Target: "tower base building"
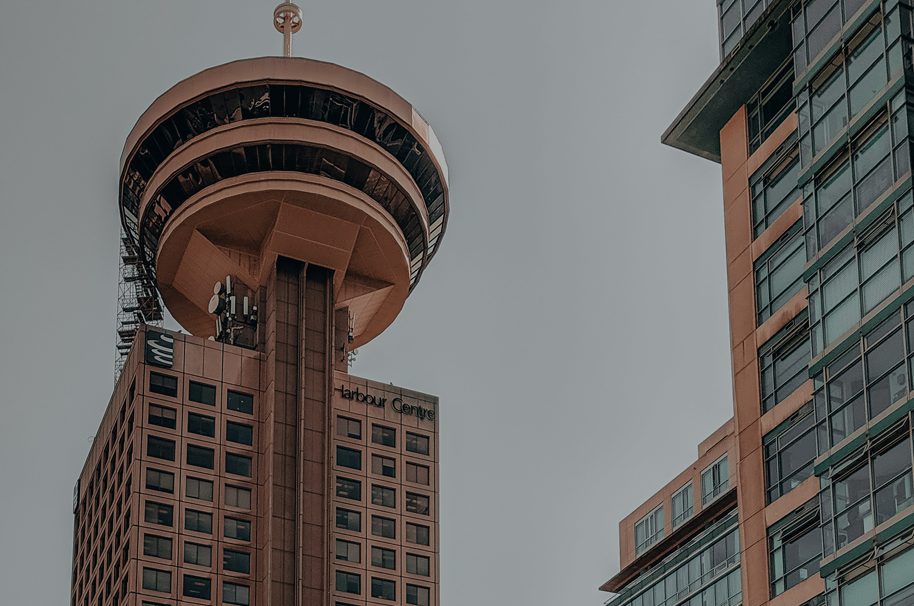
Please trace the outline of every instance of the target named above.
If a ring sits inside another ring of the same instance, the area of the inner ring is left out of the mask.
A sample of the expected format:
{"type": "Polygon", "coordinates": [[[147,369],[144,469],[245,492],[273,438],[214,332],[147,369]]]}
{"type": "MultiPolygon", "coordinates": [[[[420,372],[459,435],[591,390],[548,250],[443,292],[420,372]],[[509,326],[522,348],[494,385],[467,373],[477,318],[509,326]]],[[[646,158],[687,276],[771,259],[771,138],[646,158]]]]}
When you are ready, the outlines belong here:
{"type": "MultiPolygon", "coordinates": [[[[298,348],[294,338],[267,353],[168,331],[145,329],[138,334],[74,493],[73,604],[154,605],[173,604],[437,604],[438,555],[438,401],[434,396],[349,375],[343,363],[334,368],[310,368],[307,359],[322,359],[320,346],[298,348]]],[[[298,325],[282,323],[282,332],[298,331],[298,325]]]]}

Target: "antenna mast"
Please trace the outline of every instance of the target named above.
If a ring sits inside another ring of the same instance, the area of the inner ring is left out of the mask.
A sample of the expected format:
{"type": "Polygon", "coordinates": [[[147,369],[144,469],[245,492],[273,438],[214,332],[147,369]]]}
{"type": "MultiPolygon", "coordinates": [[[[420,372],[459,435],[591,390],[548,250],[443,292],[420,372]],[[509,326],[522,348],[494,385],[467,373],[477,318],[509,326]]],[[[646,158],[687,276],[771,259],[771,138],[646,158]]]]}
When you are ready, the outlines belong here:
{"type": "Polygon", "coordinates": [[[302,10],[295,3],[287,2],[279,5],[274,11],[274,28],[283,35],[283,56],[288,57],[292,57],[292,35],[300,30],[302,26],[302,10]]]}

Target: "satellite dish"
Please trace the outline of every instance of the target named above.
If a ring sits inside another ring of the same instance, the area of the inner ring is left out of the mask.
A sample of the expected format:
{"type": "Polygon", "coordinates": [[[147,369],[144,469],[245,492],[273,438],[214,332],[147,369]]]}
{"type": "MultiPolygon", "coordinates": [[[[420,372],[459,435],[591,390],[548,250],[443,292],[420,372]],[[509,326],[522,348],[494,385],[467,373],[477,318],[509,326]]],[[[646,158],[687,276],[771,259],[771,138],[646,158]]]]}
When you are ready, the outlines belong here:
{"type": "Polygon", "coordinates": [[[218,294],[214,294],[211,298],[208,304],[208,312],[211,314],[221,314],[225,307],[224,301],[218,294]]]}
{"type": "Polygon", "coordinates": [[[213,292],[216,296],[217,295],[221,294],[223,291],[223,285],[221,281],[217,281],[214,286],[213,288],[213,292]]]}

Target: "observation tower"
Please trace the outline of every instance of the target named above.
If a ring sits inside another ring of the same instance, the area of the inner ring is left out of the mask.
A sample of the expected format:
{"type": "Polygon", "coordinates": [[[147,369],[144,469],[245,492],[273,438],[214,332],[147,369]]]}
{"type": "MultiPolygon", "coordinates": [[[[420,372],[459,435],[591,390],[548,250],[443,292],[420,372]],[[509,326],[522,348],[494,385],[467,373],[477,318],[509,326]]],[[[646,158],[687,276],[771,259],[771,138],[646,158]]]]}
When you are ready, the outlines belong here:
{"type": "Polygon", "coordinates": [[[442,150],[430,126],[411,105],[387,87],[363,74],[332,64],[291,56],[291,34],[302,26],[299,8],[285,3],[276,9],[275,25],[284,35],[284,56],[241,60],[208,69],[186,79],[165,92],[144,112],[128,136],[121,159],[120,210],[124,231],[141,267],[143,291],[159,293],[170,314],[192,335],[218,336],[209,306],[214,284],[230,275],[250,293],[260,293],[280,257],[331,270],[334,310],[349,309],[353,348],[370,341],[392,323],[433,257],[446,226],[448,211],[447,169],[442,150]]]}
{"type": "Polygon", "coordinates": [[[176,84],[153,102],[129,133],[120,162],[119,205],[122,224],[118,381],[74,492],[74,552],[72,604],[128,604],[349,605],[357,603],[436,605],[438,601],[438,399],[434,396],[349,375],[352,351],[376,337],[394,321],[440,245],[448,217],[447,166],[432,128],[407,101],[379,82],[341,66],[292,56],[292,35],[302,27],[302,10],[287,2],[274,12],[274,26],[283,36],[283,56],[239,60],[202,71],[176,84]],[[161,330],[166,309],[187,332],[161,330]]]}

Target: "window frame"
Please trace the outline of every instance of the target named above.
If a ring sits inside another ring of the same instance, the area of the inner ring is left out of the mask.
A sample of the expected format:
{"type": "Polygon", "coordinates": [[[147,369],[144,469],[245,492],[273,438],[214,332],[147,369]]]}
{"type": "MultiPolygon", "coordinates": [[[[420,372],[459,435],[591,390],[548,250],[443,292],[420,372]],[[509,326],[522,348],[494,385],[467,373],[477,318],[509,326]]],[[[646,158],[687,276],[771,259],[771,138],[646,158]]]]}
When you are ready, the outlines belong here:
{"type": "Polygon", "coordinates": [[[656,506],[635,523],[634,528],[634,535],[635,555],[639,556],[647,551],[653,546],[662,540],[665,535],[665,520],[664,505],[661,503],[656,506]],[[644,529],[643,533],[644,539],[639,541],[639,527],[644,529]]]}

